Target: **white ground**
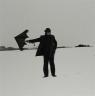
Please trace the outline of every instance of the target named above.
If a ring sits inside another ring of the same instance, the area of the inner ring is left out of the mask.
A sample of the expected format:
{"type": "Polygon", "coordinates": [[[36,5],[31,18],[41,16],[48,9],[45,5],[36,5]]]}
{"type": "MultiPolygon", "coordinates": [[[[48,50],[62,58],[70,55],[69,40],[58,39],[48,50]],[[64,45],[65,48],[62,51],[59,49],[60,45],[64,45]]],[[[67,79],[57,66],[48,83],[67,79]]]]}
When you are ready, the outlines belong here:
{"type": "Polygon", "coordinates": [[[43,77],[43,73],[42,69],[43,65],[43,58],[41,57],[35,57],[36,50],[18,51],[4,51],[0,52],[0,96],[95,96],[95,48],[93,47],[91,48],[73,48],[57,49],[55,57],[56,73],[57,77],[55,78],[53,78],[50,74],[50,77],[46,78],[41,78],[43,77]]]}

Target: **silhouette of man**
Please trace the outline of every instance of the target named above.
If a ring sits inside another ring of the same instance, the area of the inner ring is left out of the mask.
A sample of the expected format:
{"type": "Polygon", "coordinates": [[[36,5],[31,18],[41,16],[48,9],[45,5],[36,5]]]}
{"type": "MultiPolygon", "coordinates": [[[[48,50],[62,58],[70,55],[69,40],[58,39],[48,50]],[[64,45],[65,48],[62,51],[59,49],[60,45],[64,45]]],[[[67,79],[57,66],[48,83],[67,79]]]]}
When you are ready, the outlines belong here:
{"type": "Polygon", "coordinates": [[[36,56],[43,56],[44,58],[44,66],[43,67],[44,77],[48,77],[48,63],[50,63],[51,75],[54,77],[56,77],[55,72],[55,70],[54,57],[57,46],[57,42],[54,36],[54,35],[51,34],[51,29],[50,28],[46,28],[45,31],[45,35],[43,35],[38,38],[30,40],[28,40],[25,42],[31,43],[40,42],[39,47],[38,45],[38,49],[36,53],[36,56]]]}

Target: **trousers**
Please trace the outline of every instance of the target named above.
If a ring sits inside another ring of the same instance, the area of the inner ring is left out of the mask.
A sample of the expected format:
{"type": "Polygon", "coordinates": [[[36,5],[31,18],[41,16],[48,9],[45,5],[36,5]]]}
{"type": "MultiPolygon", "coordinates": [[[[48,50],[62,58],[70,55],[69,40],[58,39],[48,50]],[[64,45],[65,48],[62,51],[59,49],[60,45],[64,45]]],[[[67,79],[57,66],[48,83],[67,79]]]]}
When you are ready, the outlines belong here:
{"type": "Polygon", "coordinates": [[[44,76],[48,76],[48,72],[49,74],[48,69],[48,64],[50,64],[51,74],[51,75],[55,75],[55,69],[54,58],[54,54],[53,54],[50,56],[45,55],[44,58],[44,64],[43,68],[44,76]]]}

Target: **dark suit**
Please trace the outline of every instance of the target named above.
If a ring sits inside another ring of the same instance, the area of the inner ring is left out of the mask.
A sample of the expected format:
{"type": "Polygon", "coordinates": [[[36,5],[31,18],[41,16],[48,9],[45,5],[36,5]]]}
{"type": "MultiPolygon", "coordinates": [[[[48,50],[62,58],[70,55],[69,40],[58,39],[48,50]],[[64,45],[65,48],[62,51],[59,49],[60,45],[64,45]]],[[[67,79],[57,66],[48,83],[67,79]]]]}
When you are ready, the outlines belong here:
{"type": "Polygon", "coordinates": [[[38,45],[38,49],[36,53],[36,56],[43,56],[44,58],[44,64],[43,69],[45,77],[46,76],[48,76],[48,63],[50,63],[51,73],[53,75],[55,75],[55,70],[54,57],[57,46],[57,41],[55,39],[54,35],[43,35],[39,38],[34,39],[28,41],[31,43],[40,42],[39,47],[38,45]]]}

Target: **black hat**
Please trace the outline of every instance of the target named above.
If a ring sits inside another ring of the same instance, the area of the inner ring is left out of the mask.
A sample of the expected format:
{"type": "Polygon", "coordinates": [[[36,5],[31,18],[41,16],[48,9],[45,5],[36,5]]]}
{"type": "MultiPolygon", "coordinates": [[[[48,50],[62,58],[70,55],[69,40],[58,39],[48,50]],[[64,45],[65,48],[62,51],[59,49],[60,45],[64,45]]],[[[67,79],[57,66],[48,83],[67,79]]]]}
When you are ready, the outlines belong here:
{"type": "Polygon", "coordinates": [[[46,28],[45,31],[45,33],[50,33],[51,31],[51,29],[50,28],[46,28]]]}

